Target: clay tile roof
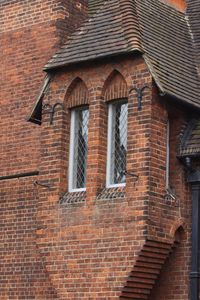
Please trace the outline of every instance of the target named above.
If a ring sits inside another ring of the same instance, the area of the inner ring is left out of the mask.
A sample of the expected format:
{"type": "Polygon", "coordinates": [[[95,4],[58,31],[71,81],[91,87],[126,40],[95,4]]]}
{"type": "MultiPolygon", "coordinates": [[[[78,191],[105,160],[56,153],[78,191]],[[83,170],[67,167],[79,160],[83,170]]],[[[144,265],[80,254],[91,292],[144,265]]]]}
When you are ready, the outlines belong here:
{"type": "Polygon", "coordinates": [[[196,44],[200,47],[199,32],[200,24],[198,0],[193,0],[195,4],[190,7],[190,11],[192,26],[189,22],[188,16],[183,13],[178,11],[159,0],[90,0],[90,7],[91,11],[96,12],[82,27],[81,29],[75,32],[67,42],[52,58],[44,68],[46,71],[76,63],[97,59],[110,56],[138,51],[143,54],[150,71],[161,91],[200,108],[200,90],[197,60],[192,31],[196,32],[195,37],[196,44]]]}
{"type": "Polygon", "coordinates": [[[163,92],[195,105],[200,106],[200,93],[199,82],[192,43],[187,20],[184,14],[165,4],[157,0],[137,0],[137,10],[142,36],[142,43],[147,63],[152,71],[154,77],[163,92]]]}
{"type": "Polygon", "coordinates": [[[194,156],[200,155],[200,119],[194,119],[190,121],[187,127],[183,136],[181,145],[180,150],[180,156],[184,157],[185,156],[194,156]]]}
{"type": "Polygon", "coordinates": [[[137,16],[136,13],[134,1],[126,0],[106,0],[96,14],[91,18],[77,31],[73,34],[67,42],[52,58],[45,67],[45,70],[80,62],[117,54],[130,52],[137,50],[142,51],[141,47],[137,16]]]}
{"type": "Polygon", "coordinates": [[[98,12],[96,11],[100,9],[104,2],[104,0],[89,0],[89,7],[88,11],[89,15],[90,16],[94,15],[94,13],[98,12]]]}
{"type": "Polygon", "coordinates": [[[200,4],[199,0],[187,0],[188,4],[186,15],[189,21],[190,26],[192,33],[192,37],[194,45],[196,52],[197,61],[199,72],[200,74],[200,4]]]}

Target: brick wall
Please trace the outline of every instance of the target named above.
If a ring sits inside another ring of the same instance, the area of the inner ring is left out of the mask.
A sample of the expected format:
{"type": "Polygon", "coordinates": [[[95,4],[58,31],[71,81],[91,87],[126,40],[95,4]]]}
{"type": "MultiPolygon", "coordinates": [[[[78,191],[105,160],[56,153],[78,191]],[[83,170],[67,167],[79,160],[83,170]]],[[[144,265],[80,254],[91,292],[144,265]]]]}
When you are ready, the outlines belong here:
{"type": "MultiPolygon", "coordinates": [[[[34,0],[25,0],[21,1],[13,0],[2,0],[0,4],[0,45],[1,50],[0,63],[0,125],[1,129],[0,136],[0,176],[9,176],[15,174],[38,171],[40,163],[40,146],[39,139],[40,127],[27,122],[26,119],[35,101],[45,74],[41,71],[44,65],[61,43],[85,18],[87,1],[34,0]]],[[[57,299],[51,285],[43,262],[35,243],[37,200],[34,195],[33,184],[37,177],[30,177],[26,179],[16,179],[0,181],[1,224],[0,253],[1,274],[0,283],[0,299],[57,299]]]]}
{"type": "MultiPolygon", "coordinates": [[[[136,254],[143,243],[146,232],[145,221],[147,217],[146,209],[148,173],[144,170],[144,165],[148,159],[146,153],[148,146],[148,135],[146,131],[151,128],[149,122],[144,128],[144,120],[150,120],[149,114],[151,99],[150,90],[145,93],[145,109],[139,114],[137,110],[137,103],[134,91],[129,98],[130,104],[128,144],[130,148],[128,152],[129,170],[139,173],[140,177],[139,183],[132,177],[127,178],[127,186],[123,191],[126,197],[106,200],[103,194],[99,197],[105,185],[105,178],[107,143],[107,105],[104,96],[107,87],[118,82],[119,73],[123,76],[127,86],[126,95],[134,83],[139,86],[146,84],[151,84],[151,77],[142,59],[136,59],[132,61],[127,59],[113,60],[114,61],[101,65],[97,65],[86,68],[70,70],[56,74],[44,103],[52,103],[59,102],[64,103],[65,109],[58,109],[53,125],[50,125],[48,113],[44,115],[41,138],[42,148],[42,160],[40,181],[52,187],[50,191],[40,186],[38,190],[40,200],[38,212],[38,223],[40,227],[37,232],[38,245],[46,260],[47,268],[60,299],[118,299],[127,276],[133,266],[136,254]],[[77,87],[71,83],[78,77],[83,81],[88,90],[88,98],[90,110],[89,131],[89,145],[87,179],[87,188],[84,202],[79,197],[70,203],[59,200],[61,196],[67,189],[67,175],[68,171],[70,111],[68,109],[68,103],[71,108],[71,86],[77,87]],[[138,133],[137,141],[146,149],[142,152],[137,146],[134,137],[136,129],[138,133]]],[[[122,89],[126,85],[121,85],[122,89]]]]}
{"type": "Polygon", "coordinates": [[[0,219],[0,260],[1,264],[0,275],[0,299],[4,300],[13,299],[13,300],[20,299],[41,299],[57,299],[56,293],[50,282],[43,259],[40,255],[35,242],[35,240],[37,204],[38,200],[37,196],[33,190],[33,186],[34,178],[29,178],[13,179],[8,182],[0,181],[1,200],[0,219]]]}
{"type": "Polygon", "coordinates": [[[176,300],[188,300],[188,278],[190,242],[190,218],[191,212],[189,187],[186,183],[182,166],[175,156],[187,115],[184,109],[173,104],[168,106],[158,96],[157,91],[152,84],[152,79],[142,58],[137,57],[125,58],[118,58],[85,66],[73,67],[56,73],[44,102],[53,105],[57,102],[63,104],[63,108],[57,106],[52,126],[50,122],[48,108],[43,113],[43,123],[41,127],[26,122],[25,118],[30,112],[43,78],[42,67],[61,42],[67,38],[66,27],[71,32],[85,16],[85,1],[17,1],[1,1],[1,21],[0,43],[2,48],[0,85],[1,139],[1,176],[27,172],[40,171],[40,176],[0,181],[1,220],[0,251],[1,276],[0,281],[0,299],[35,299],[39,300],[54,299],[118,299],[129,275],[147,238],[165,242],[172,242],[177,229],[181,226],[184,232],[181,236],[181,243],[164,267],[160,280],[152,293],[152,299],[170,300],[176,295],[176,300]],[[127,170],[131,175],[127,175],[126,187],[119,190],[116,199],[105,190],[107,143],[107,102],[120,97],[128,97],[129,107],[127,170]],[[70,108],[84,103],[90,106],[88,167],[86,193],[73,197],[67,194],[70,120],[70,108]],[[170,181],[176,196],[174,200],[166,197],[165,182],[166,158],[166,127],[168,115],[171,121],[170,181]],[[137,95],[133,87],[139,88],[148,85],[143,94],[142,103],[142,110],[138,110],[137,95]],[[181,293],[175,294],[177,282],[181,282],[181,293]],[[181,255],[188,259],[177,259],[181,255]]]}
{"type": "Polygon", "coordinates": [[[179,243],[167,260],[161,272],[160,278],[153,289],[150,299],[155,300],[189,299],[189,278],[191,259],[191,196],[190,186],[186,182],[186,173],[183,166],[177,157],[179,149],[180,141],[191,110],[186,111],[180,106],[172,102],[168,99],[163,100],[155,96],[153,105],[152,116],[151,158],[151,173],[150,188],[149,219],[148,225],[149,232],[149,236],[158,240],[168,241],[178,234],[179,243]],[[170,125],[170,136],[169,140],[170,148],[170,163],[169,182],[174,198],[167,194],[165,185],[166,155],[166,128],[168,118],[170,125]]]}
{"type": "Polygon", "coordinates": [[[44,111],[41,138],[41,149],[40,182],[51,186],[50,190],[44,187],[38,187],[37,192],[40,200],[38,209],[37,220],[38,227],[37,234],[38,247],[45,258],[48,273],[60,299],[118,299],[129,275],[147,238],[156,241],[173,244],[177,230],[183,230],[181,237],[181,242],[171,260],[167,261],[159,282],[162,287],[165,282],[164,295],[157,285],[152,292],[152,299],[169,300],[176,288],[176,283],[181,282],[182,291],[177,299],[188,300],[188,280],[190,241],[190,217],[191,213],[189,187],[185,182],[184,171],[182,166],[176,157],[180,139],[188,115],[182,108],[168,105],[159,96],[152,83],[152,79],[143,60],[137,57],[130,59],[117,58],[106,62],[93,65],[76,67],[58,72],[54,78],[44,102],[52,105],[58,102],[63,104],[63,109],[58,106],[53,123],[51,126],[48,111],[44,111]],[[107,104],[110,100],[127,96],[129,105],[127,171],[135,176],[127,175],[126,187],[120,189],[120,195],[114,199],[105,191],[106,171],[107,139],[107,104]],[[70,116],[70,107],[89,102],[90,117],[89,122],[89,144],[86,193],[71,195],[67,193],[68,185],[68,171],[70,116]],[[165,177],[166,173],[166,130],[168,117],[170,121],[171,130],[170,139],[170,179],[176,198],[172,199],[166,197],[165,177]],[[145,85],[149,86],[144,90],[142,102],[142,110],[138,110],[136,92],[133,87],[141,88],[145,85]],[[175,260],[180,254],[188,259],[175,260]],[[172,276],[175,280],[164,281],[167,276],[172,276]],[[183,272],[177,272],[181,267],[185,268],[183,272]]]}
{"type": "Polygon", "coordinates": [[[149,215],[150,221],[149,234],[157,237],[161,239],[170,239],[175,233],[177,227],[182,225],[186,219],[190,218],[188,209],[189,209],[188,203],[189,199],[189,187],[186,183],[186,175],[183,166],[177,157],[182,136],[188,116],[184,110],[175,104],[171,105],[167,105],[167,102],[171,99],[161,100],[155,96],[152,106],[151,142],[151,153],[150,166],[151,170],[150,187],[150,208],[149,215]],[[169,197],[166,188],[166,154],[167,132],[167,122],[169,119],[170,133],[169,141],[170,147],[170,162],[169,183],[170,189],[175,198],[169,197]]]}
{"type": "Polygon", "coordinates": [[[1,131],[0,135],[1,143],[1,174],[6,175],[11,172],[18,172],[37,168],[39,147],[37,135],[38,135],[38,127],[31,124],[28,124],[24,121],[30,112],[35,100],[45,74],[42,71],[43,66],[55,51],[63,38],[77,26],[79,25],[82,20],[85,13],[84,1],[64,1],[52,0],[38,1],[3,1],[1,4],[0,34],[2,53],[0,60],[1,68],[0,84],[1,114],[1,131]],[[77,15],[81,15],[78,19],[77,15]]]}

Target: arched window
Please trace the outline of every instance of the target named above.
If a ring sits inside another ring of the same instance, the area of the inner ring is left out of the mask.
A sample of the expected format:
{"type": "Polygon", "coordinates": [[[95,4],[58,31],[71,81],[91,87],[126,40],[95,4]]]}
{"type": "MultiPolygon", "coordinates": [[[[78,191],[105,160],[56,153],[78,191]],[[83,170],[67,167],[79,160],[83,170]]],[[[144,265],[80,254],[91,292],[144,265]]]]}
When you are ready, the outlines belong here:
{"type": "Polygon", "coordinates": [[[69,163],[69,192],[85,191],[86,187],[87,164],[88,142],[88,129],[89,115],[88,94],[88,90],[84,82],[80,78],[76,78],[69,87],[67,95],[67,105],[71,112],[70,140],[69,163]]]}
{"type": "Polygon", "coordinates": [[[120,186],[125,185],[126,176],[125,171],[126,173],[126,164],[127,142],[127,131],[128,109],[128,105],[127,100],[123,99],[124,100],[118,100],[117,102],[109,103],[108,118],[108,129],[107,162],[107,177],[106,179],[107,183],[107,187],[120,186]]]}
{"type": "Polygon", "coordinates": [[[119,72],[115,70],[111,74],[106,81],[106,85],[104,97],[108,104],[108,129],[107,152],[107,161],[106,184],[107,187],[111,187],[124,186],[126,181],[126,164],[127,142],[127,134],[128,116],[127,85],[125,80],[119,72]]]}

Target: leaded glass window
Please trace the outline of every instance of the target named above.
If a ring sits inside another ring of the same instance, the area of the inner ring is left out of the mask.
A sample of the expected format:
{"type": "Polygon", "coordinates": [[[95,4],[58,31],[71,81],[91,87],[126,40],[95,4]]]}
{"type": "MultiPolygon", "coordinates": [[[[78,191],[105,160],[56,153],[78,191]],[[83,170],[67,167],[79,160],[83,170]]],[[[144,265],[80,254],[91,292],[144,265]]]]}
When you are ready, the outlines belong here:
{"type": "Polygon", "coordinates": [[[85,190],[86,184],[87,157],[88,149],[88,131],[89,111],[87,107],[83,107],[81,108],[75,109],[71,111],[71,126],[70,149],[69,173],[69,191],[80,191],[85,190]]]}
{"type": "Polygon", "coordinates": [[[108,187],[124,185],[126,180],[125,176],[126,166],[127,141],[127,130],[128,108],[128,103],[124,101],[119,101],[109,105],[108,128],[108,144],[107,167],[107,185],[108,187]]]}

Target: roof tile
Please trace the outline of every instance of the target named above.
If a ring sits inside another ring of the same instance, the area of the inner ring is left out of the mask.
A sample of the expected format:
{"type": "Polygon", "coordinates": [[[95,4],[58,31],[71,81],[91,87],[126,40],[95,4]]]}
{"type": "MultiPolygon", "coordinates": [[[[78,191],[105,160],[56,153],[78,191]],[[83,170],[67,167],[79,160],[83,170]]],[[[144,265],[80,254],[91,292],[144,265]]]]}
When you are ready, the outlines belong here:
{"type": "Polygon", "coordinates": [[[52,58],[45,67],[45,70],[80,62],[98,58],[122,53],[126,53],[137,50],[138,51],[142,51],[140,39],[140,32],[139,32],[137,16],[134,2],[127,0],[106,0],[99,11],[91,18],[77,31],[73,34],[68,41],[52,58]]]}
{"type": "Polygon", "coordinates": [[[164,92],[185,101],[186,102],[200,106],[200,93],[199,82],[191,39],[188,28],[188,24],[184,14],[157,0],[137,0],[137,10],[142,36],[142,43],[145,55],[152,64],[155,80],[158,78],[164,92]]]}
{"type": "Polygon", "coordinates": [[[190,121],[185,131],[185,133],[183,137],[180,149],[180,156],[184,157],[185,156],[194,156],[200,155],[200,119],[194,119],[190,121]]]}

